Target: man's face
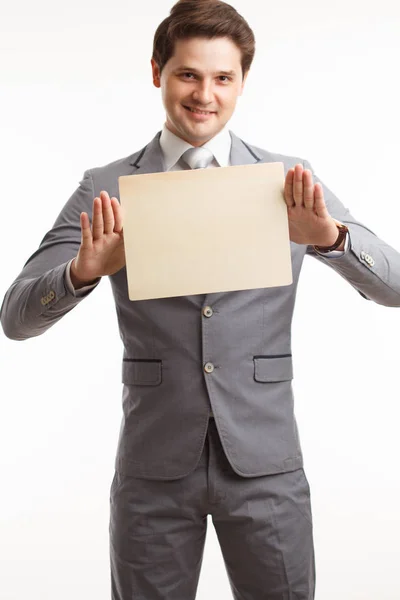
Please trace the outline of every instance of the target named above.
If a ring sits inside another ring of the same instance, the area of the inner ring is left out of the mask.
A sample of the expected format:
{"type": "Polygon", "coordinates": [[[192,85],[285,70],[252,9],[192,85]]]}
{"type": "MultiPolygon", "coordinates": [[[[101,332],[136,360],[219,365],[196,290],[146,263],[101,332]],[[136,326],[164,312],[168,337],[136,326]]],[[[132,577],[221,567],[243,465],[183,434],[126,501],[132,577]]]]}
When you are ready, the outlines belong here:
{"type": "Polygon", "coordinates": [[[209,39],[196,37],[186,40],[178,40],[175,45],[175,52],[166,64],[160,77],[158,65],[152,59],[153,82],[156,87],[161,87],[163,103],[167,114],[166,125],[170,131],[194,146],[201,146],[221,131],[233,114],[238,97],[242,93],[247,75],[243,78],[241,64],[241,53],[237,46],[228,38],[209,39]],[[207,113],[192,112],[193,108],[207,113]]]}

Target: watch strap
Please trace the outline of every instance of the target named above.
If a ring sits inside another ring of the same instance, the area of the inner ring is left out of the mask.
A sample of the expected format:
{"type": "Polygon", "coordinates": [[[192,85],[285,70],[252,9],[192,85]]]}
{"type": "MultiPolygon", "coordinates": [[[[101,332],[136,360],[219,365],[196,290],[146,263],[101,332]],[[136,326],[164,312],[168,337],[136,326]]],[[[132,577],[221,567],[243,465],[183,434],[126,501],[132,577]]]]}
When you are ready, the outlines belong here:
{"type": "Polygon", "coordinates": [[[327,253],[336,250],[340,246],[342,242],[345,238],[349,230],[347,226],[337,221],[335,221],[337,227],[339,231],[338,236],[334,244],[328,247],[324,247],[315,245],[313,246],[315,250],[321,253],[327,253]]]}

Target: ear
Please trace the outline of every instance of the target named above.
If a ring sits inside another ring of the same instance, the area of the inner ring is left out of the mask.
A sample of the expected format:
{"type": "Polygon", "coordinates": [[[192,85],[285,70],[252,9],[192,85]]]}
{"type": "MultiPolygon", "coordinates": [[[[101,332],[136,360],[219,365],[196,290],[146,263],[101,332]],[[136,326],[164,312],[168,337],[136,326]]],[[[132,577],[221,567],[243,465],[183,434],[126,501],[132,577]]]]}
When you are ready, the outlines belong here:
{"type": "Polygon", "coordinates": [[[249,71],[248,71],[244,74],[241,86],[239,95],[241,96],[244,90],[244,88],[247,78],[249,71]]]}
{"type": "Polygon", "coordinates": [[[152,73],[153,81],[153,85],[158,88],[162,87],[161,86],[161,82],[160,80],[161,76],[159,68],[157,64],[154,60],[155,59],[151,59],[152,73]]]}

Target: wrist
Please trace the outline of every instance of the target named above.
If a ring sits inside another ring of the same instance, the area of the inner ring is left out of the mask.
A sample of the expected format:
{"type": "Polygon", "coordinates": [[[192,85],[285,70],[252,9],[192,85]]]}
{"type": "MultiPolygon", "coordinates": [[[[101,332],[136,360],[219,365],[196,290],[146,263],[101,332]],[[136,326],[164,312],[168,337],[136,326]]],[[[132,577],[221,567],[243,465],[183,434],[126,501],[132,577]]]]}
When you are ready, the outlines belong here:
{"type": "Polygon", "coordinates": [[[314,245],[315,250],[322,253],[326,253],[332,251],[344,251],[345,247],[347,234],[348,230],[347,226],[342,223],[338,221],[334,220],[335,224],[335,230],[327,239],[326,243],[319,245],[314,245]]]}
{"type": "Polygon", "coordinates": [[[324,242],[317,245],[320,247],[325,248],[330,247],[334,245],[338,238],[339,231],[337,226],[334,223],[333,226],[323,241],[324,242]]]}
{"type": "Polygon", "coordinates": [[[75,263],[76,259],[73,259],[73,260],[70,267],[70,276],[71,282],[75,290],[77,290],[84,287],[88,285],[91,285],[97,282],[98,278],[91,280],[84,279],[80,277],[77,273],[76,267],[75,263]]]}

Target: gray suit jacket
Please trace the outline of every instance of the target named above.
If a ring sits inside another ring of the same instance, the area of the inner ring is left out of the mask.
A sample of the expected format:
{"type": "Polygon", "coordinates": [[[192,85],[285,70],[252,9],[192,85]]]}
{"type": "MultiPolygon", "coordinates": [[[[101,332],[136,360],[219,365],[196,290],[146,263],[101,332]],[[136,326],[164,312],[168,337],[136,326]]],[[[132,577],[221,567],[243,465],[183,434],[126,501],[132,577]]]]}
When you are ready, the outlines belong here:
{"type": "MultiPolygon", "coordinates": [[[[153,479],[172,479],[182,477],[194,469],[202,451],[211,406],[227,457],[237,474],[248,477],[294,470],[302,466],[302,456],[293,409],[291,327],[297,285],[304,256],[310,254],[340,274],[365,298],[387,306],[400,306],[400,254],[354,218],[329,189],[323,186],[328,210],[333,217],[347,224],[350,232],[350,249],[339,258],[325,258],[315,253],[312,247],[291,243],[293,282],[291,286],[131,302],[128,297],[125,267],[110,277],[124,349],[122,367],[123,397],[123,416],[116,459],[116,468],[129,475],[153,479]]],[[[64,206],[54,225],[6,293],[1,310],[1,321],[6,335],[12,339],[21,340],[42,334],[84,298],[74,296],[66,287],[64,275],[67,263],[77,254],[80,243],[79,215],[84,210],[91,216],[93,199],[102,189],[119,198],[118,176],[163,171],[159,132],[146,147],[130,156],[103,167],[86,171],[78,188],[64,206]]],[[[232,133],[231,165],[281,161],[286,171],[300,161],[309,169],[311,164],[298,158],[274,154],[246,144],[232,133]]]]}

